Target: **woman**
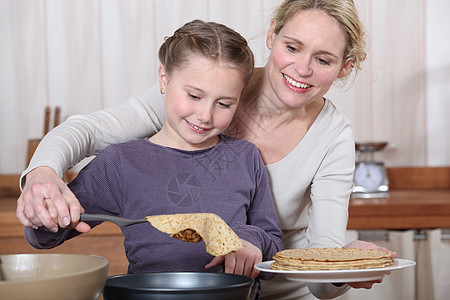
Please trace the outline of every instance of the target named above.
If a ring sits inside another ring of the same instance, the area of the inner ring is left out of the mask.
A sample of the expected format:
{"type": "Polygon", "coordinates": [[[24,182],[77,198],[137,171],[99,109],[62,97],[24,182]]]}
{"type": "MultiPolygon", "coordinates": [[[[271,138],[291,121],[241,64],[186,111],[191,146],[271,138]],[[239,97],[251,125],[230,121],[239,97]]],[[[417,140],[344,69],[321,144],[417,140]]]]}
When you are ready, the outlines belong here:
{"type": "MultiPolygon", "coordinates": [[[[251,141],[258,147],[268,171],[274,201],[283,231],[284,248],[325,247],[341,247],[345,245],[345,235],[355,160],[353,135],[350,122],[336,110],[331,101],[323,97],[334,81],[347,77],[353,69],[358,70],[365,57],[363,32],[352,0],[286,0],[279,6],[271,23],[266,42],[271,54],[265,67],[255,71],[250,83],[243,92],[234,120],[227,133],[251,141]]],[[[18,200],[17,217],[27,227],[77,226],[78,219],[71,217],[65,202],[76,211],[79,205],[60,177],[63,170],[87,155],[95,154],[109,144],[143,137],[158,130],[163,122],[163,99],[153,88],[115,107],[88,115],[73,117],[45,137],[28,169],[22,195],[18,200]],[[43,205],[55,206],[52,214],[41,213],[43,205]],[[63,148],[61,137],[71,146],[63,148]],[[57,159],[58,151],[64,155],[57,159]],[[66,161],[65,156],[72,158],[66,161]]],[[[309,291],[319,298],[337,297],[348,289],[347,285],[338,286],[333,284],[307,284],[287,281],[282,277],[276,277],[272,281],[262,281],[262,298],[281,299],[297,299],[310,296],[309,291]]],[[[377,247],[372,244],[356,242],[345,247],[377,247]]],[[[353,287],[370,288],[374,282],[349,284],[353,287]]]]}

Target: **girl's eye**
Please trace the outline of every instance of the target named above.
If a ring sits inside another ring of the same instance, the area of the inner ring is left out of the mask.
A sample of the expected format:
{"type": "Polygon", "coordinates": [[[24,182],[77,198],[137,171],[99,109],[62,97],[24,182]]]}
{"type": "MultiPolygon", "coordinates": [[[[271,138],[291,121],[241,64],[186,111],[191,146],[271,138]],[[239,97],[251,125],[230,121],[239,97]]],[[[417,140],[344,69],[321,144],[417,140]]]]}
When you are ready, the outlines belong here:
{"type": "Polygon", "coordinates": [[[329,65],[330,63],[330,62],[326,60],[321,58],[317,58],[318,63],[322,65],[329,65]]]}
{"type": "Polygon", "coordinates": [[[229,108],[232,106],[230,104],[223,102],[218,102],[218,105],[222,107],[223,108],[229,108]]]}
{"type": "Polygon", "coordinates": [[[188,92],[188,97],[194,100],[198,100],[201,98],[193,94],[189,93],[188,92]]]}

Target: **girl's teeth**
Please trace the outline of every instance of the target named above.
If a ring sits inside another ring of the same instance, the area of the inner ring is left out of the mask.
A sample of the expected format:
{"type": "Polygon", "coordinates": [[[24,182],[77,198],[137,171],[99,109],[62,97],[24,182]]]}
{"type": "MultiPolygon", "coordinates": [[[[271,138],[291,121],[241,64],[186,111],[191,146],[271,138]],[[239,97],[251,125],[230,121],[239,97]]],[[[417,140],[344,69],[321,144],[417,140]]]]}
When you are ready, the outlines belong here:
{"type": "Polygon", "coordinates": [[[204,129],[197,126],[189,122],[190,125],[197,130],[203,131],[204,129]]]}

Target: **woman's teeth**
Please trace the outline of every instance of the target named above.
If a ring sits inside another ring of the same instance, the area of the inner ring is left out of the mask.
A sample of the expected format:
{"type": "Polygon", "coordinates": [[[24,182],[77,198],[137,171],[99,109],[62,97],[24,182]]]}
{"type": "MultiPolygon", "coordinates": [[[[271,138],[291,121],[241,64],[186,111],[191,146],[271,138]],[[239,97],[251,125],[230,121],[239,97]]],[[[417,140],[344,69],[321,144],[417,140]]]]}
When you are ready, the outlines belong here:
{"type": "Polygon", "coordinates": [[[289,83],[290,84],[298,88],[300,88],[305,89],[310,87],[311,86],[303,83],[301,83],[296,81],[284,74],[283,75],[284,77],[289,83]]]}

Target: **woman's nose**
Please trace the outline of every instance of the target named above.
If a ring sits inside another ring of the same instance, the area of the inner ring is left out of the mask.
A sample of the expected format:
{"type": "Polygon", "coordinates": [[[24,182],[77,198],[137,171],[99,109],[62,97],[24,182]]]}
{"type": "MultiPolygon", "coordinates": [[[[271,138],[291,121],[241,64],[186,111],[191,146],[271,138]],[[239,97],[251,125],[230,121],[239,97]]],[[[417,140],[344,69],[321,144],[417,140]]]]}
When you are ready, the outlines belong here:
{"type": "Polygon", "coordinates": [[[300,56],[298,60],[295,62],[294,67],[294,68],[299,75],[299,76],[304,77],[310,76],[312,74],[311,61],[312,59],[306,55],[302,55],[304,56],[300,56]]]}

